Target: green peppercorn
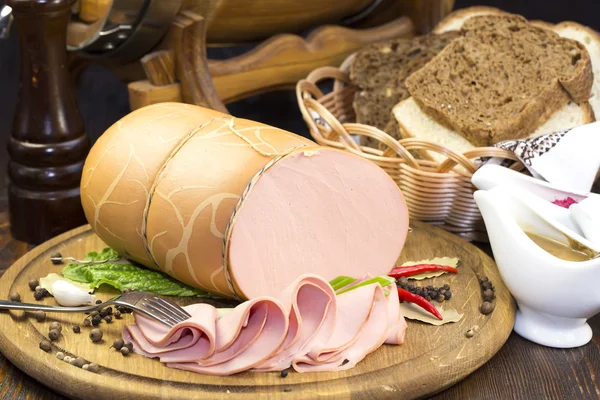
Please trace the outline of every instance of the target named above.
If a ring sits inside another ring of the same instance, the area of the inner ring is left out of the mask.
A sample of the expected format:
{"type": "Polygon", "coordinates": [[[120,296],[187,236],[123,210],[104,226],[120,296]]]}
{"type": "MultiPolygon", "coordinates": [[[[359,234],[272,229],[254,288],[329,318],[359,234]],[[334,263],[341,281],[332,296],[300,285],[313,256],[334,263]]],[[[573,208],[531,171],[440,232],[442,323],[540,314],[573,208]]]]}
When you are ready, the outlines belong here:
{"type": "Polygon", "coordinates": [[[94,326],[98,326],[100,324],[101,320],[102,320],[100,316],[96,316],[92,318],[91,324],[94,326]]]}
{"type": "Polygon", "coordinates": [[[46,352],[49,352],[51,349],[51,345],[49,341],[44,339],[44,340],[41,341],[39,345],[40,349],[46,352]]]}
{"type": "Polygon", "coordinates": [[[51,341],[57,341],[60,336],[60,332],[57,330],[53,330],[55,329],[51,330],[50,329],[48,336],[51,341]]]}
{"type": "Polygon", "coordinates": [[[10,300],[14,302],[19,302],[21,301],[21,297],[19,293],[15,292],[13,292],[10,296],[10,300]]]}
{"type": "Polygon", "coordinates": [[[34,317],[38,322],[42,322],[46,320],[46,313],[40,310],[36,311],[33,313],[34,317]]]}
{"type": "Polygon", "coordinates": [[[62,254],[60,253],[53,253],[55,254],[51,255],[51,260],[52,264],[57,265],[62,264],[62,254]]]}
{"type": "Polygon", "coordinates": [[[92,329],[89,334],[90,339],[94,342],[99,342],[101,339],[102,341],[103,334],[101,330],[97,328],[93,329],[92,329]]]}
{"type": "Polygon", "coordinates": [[[54,321],[49,326],[49,330],[57,330],[59,332],[63,331],[62,330],[62,326],[58,322],[54,321]]]}
{"type": "Polygon", "coordinates": [[[38,280],[34,279],[33,279],[28,282],[28,285],[31,291],[35,291],[35,290],[39,285],[39,284],[38,280]]]}
{"type": "Polygon", "coordinates": [[[123,356],[127,356],[130,352],[130,350],[126,347],[122,347],[120,350],[120,351],[123,356]]]}
{"type": "Polygon", "coordinates": [[[486,301],[481,305],[480,312],[485,315],[487,315],[491,313],[494,309],[494,304],[486,301]]]}
{"type": "Polygon", "coordinates": [[[81,330],[79,325],[74,325],[72,328],[73,332],[77,334],[80,333],[81,330]]]}

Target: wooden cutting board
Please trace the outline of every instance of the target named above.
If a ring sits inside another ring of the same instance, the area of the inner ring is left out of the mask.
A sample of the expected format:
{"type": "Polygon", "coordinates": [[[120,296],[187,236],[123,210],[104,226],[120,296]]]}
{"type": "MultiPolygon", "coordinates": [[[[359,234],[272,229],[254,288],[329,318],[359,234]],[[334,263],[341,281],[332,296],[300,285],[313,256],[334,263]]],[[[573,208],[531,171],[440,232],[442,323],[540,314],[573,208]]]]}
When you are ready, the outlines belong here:
{"type": "MultiPolygon", "coordinates": [[[[72,324],[82,322],[84,314],[49,314],[45,322],[40,323],[24,312],[0,312],[0,351],[19,368],[49,387],[72,398],[114,399],[121,398],[152,399],[166,398],[189,399],[253,399],[260,398],[311,399],[317,397],[340,399],[348,398],[359,399],[411,398],[434,394],[458,382],[490,359],[506,341],[514,325],[515,303],[502,282],[494,262],[478,248],[442,230],[413,220],[413,227],[399,261],[418,260],[441,256],[458,257],[462,262],[459,273],[426,280],[419,284],[439,286],[449,283],[454,297],[443,304],[465,314],[460,322],[437,326],[408,321],[406,341],[402,346],[384,346],[368,356],[354,368],[340,373],[291,373],[284,379],[277,373],[244,373],[227,377],[215,377],[167,368],[158,361],[135,355],[124,357],[110,347],[132,316],[101,325],[104,335],[102,343],[93,343],[88,337],[89,328],[82,327],[80,335],[72,332],[72,324]],[[477,310],[482,301],[477,275],[487,275],[496,288],[496,308],[490,315],[484,316],[477,310]],[[88,372],[59,360],[54,355],[59,351],[100,364],[101,370],[97,373],[88,372]],[[48,333],[48,326],[54,320],[63,325],[62,335],[48,354],[39,349],[39,343],[48,333]],[[471,339],[465,336],[466,330],[477,325],[479,329],[471,339]]],[[[0,298],[7,299],[10,292],[19,292],[24,302],[36,302],[27,284],[30,279],[44,276],[51,272],[60,272],[62,265],[52,265],[50,255],[58,251],[64,256],[83,258],[87,252],[102,249],[106,245],[85,226],[64,234],[34,249],[14,264],[0,280],[0,298]]],[[[118,293],[103,287],[96,295],[105,301],[118,293]]],[[[40,303],[56,304],[51,296],[40,303]]]]}

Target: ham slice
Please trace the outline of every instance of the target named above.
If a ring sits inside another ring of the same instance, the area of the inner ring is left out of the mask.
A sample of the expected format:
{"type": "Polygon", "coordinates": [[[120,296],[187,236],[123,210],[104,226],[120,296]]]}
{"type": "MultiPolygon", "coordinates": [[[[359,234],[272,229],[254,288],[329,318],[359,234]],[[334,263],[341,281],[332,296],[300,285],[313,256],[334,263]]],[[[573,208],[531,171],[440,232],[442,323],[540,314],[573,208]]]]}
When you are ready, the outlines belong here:
{"type": "Polygon", "coordinates": [[[351,368],[384,343],[397,345],[403,343],[407,324],[400,312],[397,293],[394,287],[383,288],[378,284],[366,285],[337,296],[327,281],[316,275],[309,274],[301,276],[285,289],[278,298],[260,297],[242,303],[219,318],[217,309],[207,304],[198,304],[184,307],[192,317],[170,328],[140,315],[135,315],[135,324],[128,325],[123,333],[124,339],[134,341],[134,352],[149,357],[158,358],[169,367],[212,375],[229,375],[248,370],[261,371],[279,371],[292,367],[299,372],[318,371],[336,371],[351,368]]]}

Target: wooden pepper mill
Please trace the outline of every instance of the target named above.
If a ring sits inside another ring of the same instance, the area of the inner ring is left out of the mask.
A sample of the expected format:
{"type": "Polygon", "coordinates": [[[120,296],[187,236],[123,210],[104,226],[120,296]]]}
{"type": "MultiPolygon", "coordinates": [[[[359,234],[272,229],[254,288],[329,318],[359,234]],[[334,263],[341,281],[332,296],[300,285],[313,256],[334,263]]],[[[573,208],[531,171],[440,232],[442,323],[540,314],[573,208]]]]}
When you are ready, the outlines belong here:
{"type": "Polygon", "coordinates": [[[76,102],[75,89],[68,70],[66,47],[66,31],[73,0],[8,0],[7,3],[12,9],[20,40],[21,83],[18,104],[8,145],[9,155],[9,206],[11,230],[14,238],[32,244],[38,244],[68,230],[86,223],[80,200],[79,184],[84,161],[90,146],[76,102]]]}

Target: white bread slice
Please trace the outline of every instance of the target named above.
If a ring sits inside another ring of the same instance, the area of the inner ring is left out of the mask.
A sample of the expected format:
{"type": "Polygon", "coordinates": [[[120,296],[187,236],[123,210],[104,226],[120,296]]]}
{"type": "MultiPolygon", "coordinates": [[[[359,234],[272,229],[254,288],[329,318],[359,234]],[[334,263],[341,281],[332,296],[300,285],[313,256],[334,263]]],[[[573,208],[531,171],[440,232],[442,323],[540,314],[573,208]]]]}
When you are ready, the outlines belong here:
{"type": "MultiPolygon", "coordinates": [[[[595,112],[600,115],[600,57],[600,37],[596,34],[592,37],[590,29],[574,23],[561,23],[553,28],[560,35],[580,41],[589,52],[594,72],[594,85],[592,89],[593,98],[598,104],[598,112],[588,103],[577,104],[571,101],[555,114],[528,137],[534,137],[585,124],[595,121],[595,112]],[[564,26],[559,29],[560,25],[564,26]]],[[[418,138],[432,141],[445,146],[457,152],[462,153],[475,147],[461,135],[441,125],[421,111],[419,107],[411,97],[394,106],[393,114],[397,120],[402,138],[418,138]]],[[[455,11],[451,13],[434,28],[433,33],[440,33],[460,29],[465,21],[474,16],[495,14],[500,15],[508,13],[493,7],[477,6],[455,11]]],[[[423,158],[440,163],[446,159],[444,155],[431,151],[422,151],[418,154],[423,158]]],[[[543,22],[537,22],[537,26],[547,29],[553,25],[543,22]]]]}
{"type": "MultiPolygon", "coordinates": [[[[462,153],[475,148],[468,140],[456,132],[443,126],[423,112],[411,96],[393,107],[392,113],[398,122],[401,138],[415,138],[429,140],[458,152],[462,153]]],[[[589,105],[579,106],[575,103],[571,102],[556,113],[551,119],[536,130],[530,137],[535,137],[565,129],[565,126],[576,126],[594,121],[593,112],[589,105]]],[[[447,159],[445,155],[432,151],[417,151],[420,157],[440,163],[447,159]]]]}

